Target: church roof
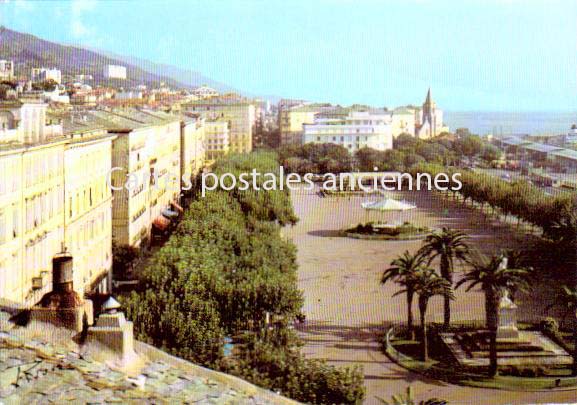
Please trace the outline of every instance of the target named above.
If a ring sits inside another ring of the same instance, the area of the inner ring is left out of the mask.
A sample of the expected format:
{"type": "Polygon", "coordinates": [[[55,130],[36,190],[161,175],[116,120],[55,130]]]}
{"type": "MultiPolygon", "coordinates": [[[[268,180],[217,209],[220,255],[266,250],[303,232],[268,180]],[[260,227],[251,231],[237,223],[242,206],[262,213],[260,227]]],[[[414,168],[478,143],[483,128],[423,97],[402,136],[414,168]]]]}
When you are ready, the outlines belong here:
{"type": "Polygon", "coordinates": [[[426,98],[425,103],[426,104],[430,104],[432,100],[431,97],[431,91],[430,87],[429,87],[426,98]]]}

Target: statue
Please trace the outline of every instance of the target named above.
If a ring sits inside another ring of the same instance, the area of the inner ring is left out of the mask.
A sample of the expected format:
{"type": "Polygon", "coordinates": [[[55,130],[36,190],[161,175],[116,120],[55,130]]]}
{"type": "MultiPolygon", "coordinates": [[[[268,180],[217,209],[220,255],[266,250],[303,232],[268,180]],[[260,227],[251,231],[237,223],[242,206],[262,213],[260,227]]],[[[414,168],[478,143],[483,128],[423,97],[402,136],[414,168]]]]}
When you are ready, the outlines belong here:
{"type": "Polygon", "coordinates": [[[517,305],[509,298],[509,290],[505,289],[499,303],[499,322],[497,332],[497,339],[517,339],[519,336],[517,325],[517,305]]]}

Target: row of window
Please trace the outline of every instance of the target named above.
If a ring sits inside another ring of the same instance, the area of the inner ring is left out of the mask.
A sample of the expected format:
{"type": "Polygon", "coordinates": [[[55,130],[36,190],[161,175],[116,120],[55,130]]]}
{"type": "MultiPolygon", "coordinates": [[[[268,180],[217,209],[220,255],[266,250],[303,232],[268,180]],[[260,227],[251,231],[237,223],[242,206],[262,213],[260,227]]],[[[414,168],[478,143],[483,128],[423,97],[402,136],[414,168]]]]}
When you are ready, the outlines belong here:
{"type": "Polygon", "coordinates": [[[101,212],[94,218],[78,226],[73,236],[70,248],[79,251],[84,251],[85,248],[91,247],[94,239],[102,235],[111,225],[111,210],[107,210],[101,212]]]}
{"type": "Polygon", "coordinates": [[[40,226],[62,212],[63,199],[63,188],[61,184],[33,197],[25,199],[25,208],[26,216],[25,229],[28,232],[40,226]]]}
{"type": "Polygon", "coordinates": [[[68,217],[71,218],[82,214],[98,204],[106,198],[108,186],[105,179],[91,184],[95,187],[90,186],[74,190],[67,191],[69,195],[68,198],[68,217]]]}
{"type": "Polygon", "coordinates": [[[0,196],[12,192],[17,192],[20,188],[20,179],[19,164],[20,160],[16,158],[0,159],[0,196]]]}
{"type": "Polygon", "coordinates": [[[58,229],[49,232],[31,242],[26,244],[24,258],[24,271],[25,281],[26,279],[29,283],[33,277],[37,277],[41,271],[50,271],[52,267],[51,261],[55,254],[61,250],[61,244],[63,233],[62,227],[58,229]]]}
{"type": "Polygon", "coordinates": [[[19,210],[16,204],[13,204],[10,210],[6,209],[0,212],[0,246],[9,241],[13,239],[18,237],[20,232],[19,227],[19,210]],[[11,218],[11,222],[7,222],[9,218],[11,218]]]}
{"type": "Polygon", "coordinates": [[[25,171],[25,181],[26,187],[34,186],[34,185],[45,182],[55,177],[63,175],[63,166],[62,155],[53,151],[47,152],[38,152],[24,160],[25,164],[24,173],[25,171]]]}
{"type": "MultiPolygon", "coordinates": [[[[343,142],[347,141],[349,142],[353,140],[353,139],[352,135],[351,137],[347,136],[348,137],[342,136],[340,138],[340,142],[343,142]]],[[[355,136],[354,139],[356,142],[360,142],[362,137],[360,136],[355,136]]],[[[319,142],[323,141],[322,137],[321,136],[317,136],[317,141],[319,142]]],[[[337,137],[335,136],[332,137],[332,142],[337,142],[337,137]]],[[[364,141],[368,141],[368,136],[364,136],[364,141]]]]}

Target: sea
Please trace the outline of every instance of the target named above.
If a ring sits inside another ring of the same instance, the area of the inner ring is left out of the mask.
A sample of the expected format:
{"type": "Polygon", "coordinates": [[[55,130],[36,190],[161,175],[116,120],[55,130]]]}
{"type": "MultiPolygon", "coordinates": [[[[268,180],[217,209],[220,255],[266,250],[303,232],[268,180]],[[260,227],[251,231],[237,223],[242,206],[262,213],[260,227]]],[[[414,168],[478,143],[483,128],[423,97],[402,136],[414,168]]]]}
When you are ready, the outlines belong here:
{"type": "Polygon", "coordinates": [[[494,135],[524,134],[541,135],[556,135],[568,133],[572,125],[577,123],[577,111],[569,112],[555,112],[551,111],[547,112],[474,112],[470,111],[464,112],[457,112],[445,111],[443,119],[445,124],[453,131],[458,128],[468,128],[471,133],[481,135],[493,134],[494,135]]]}

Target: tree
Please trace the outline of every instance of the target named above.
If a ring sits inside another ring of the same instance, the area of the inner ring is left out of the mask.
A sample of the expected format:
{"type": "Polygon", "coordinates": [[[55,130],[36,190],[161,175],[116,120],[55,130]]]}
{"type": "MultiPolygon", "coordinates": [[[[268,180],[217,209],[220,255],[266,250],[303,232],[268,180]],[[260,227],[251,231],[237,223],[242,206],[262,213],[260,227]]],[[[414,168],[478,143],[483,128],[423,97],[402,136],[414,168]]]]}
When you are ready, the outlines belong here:
{"type": "Polygon", "coordinates": [[[490,356],[489,375],[494,377],[497,372],[497,346],[496,338],[499,321],[499,304],[504,291],[513,289],[523,291],[529,288],[528,278],[531,270],[527,268],[507,268],[506,261],[502,260],[507,258],[506,254],[493,255],[489,260],[485,256],[481,256],[470,262],[472,268],[464,274],[463,278],[457,282],[456,287],[467,284],[466,292],[476,287],[480,287],[485,296],[485,303],[486,321],[490,336],[490,346],[489,351],[490,356]]]}
{"type": "Polygon", "coordinates": [[[482,152],[482,156],[481,156],[485,161],[490,162],[497,160],[501,157],[501,152],[496,146],[489,144],[485,144],[483,147],[482,152]]]}
{"type": "Polygon", "coordinates": [[[364,147],[355,152],[355,156],[359,170],[364,171],[373,171],[374,167],[378,167],[381,162],[382,158],[382,152],[368,147],[364,147]]]}
{"type": "MultiPolygon", "coordinates": [[[[419,254],[429,258],[429,265],[437,256],[440,261],[440,274],[452,287],[453,283],[454,264],[455,260],[465,261],[469,255],[470,249],[467,240],[467,236],[462,232],[454,230],[444,227],[440,233],[432,233],[426,237],[424,246],[420,250],[419,254]]],[[[445,297],[444,306],[444,326],[448,327],[450,323],[451,314],[449,297],[445,297]]]]}
{"type": "Polygon", "coordinates": [[[418,144],[422,142],[420,139],[413,136],[407,133],[401,133],[398,137],[393,140],[393,145],[394,149],[414,149],[418,144]]]}
{"type": "Polygon", "coordinates": [[[112,248],[113,258],[113,273],[116,278],[123,278],[129,276],[132,270],[132,265],[136,259],[141,255],[138,249],[132,246],[126,245],[120,245],[113,244],[112,248]]]}
{"type": "Polygon", "coordinates": [[[427,320],[426,318],[429,300],[434,296],[441,295],[449,299],[454,299],[454,295],[451,284],[445,279],[436,274],[433,269],[428,268],[424,268],[416,274],[413,285],[415,293],[418,295],[418,302],[422,335],[422,361],[427,362],[429,358],[428,347],[427,324],[427,320]]]}
{"type": "Polygon", "coordinates": [[[577,317],[577,288],[572,289],[565,285],[563,285],[561,289],[557,294],[554,302],[550,307],[558,306],[562,308],[563,312],[562,322],[564,322],[569,315],[573,315],[573,343],[574,347],[572,355],[573,356],[572,375],[577,377],[577,319],[574,317],[577,317]]]}
{"type": "Polygon", "coordinates": [[[401,285],[405,288],[407,307],[407,318],[408,330],[411,341],[414,339],[414,331],[412,306],[414,294],[414,282],[417,272],[420,271],[425,263],[425,258],[418,254],[412,255],[406,250],[403,255],[399,256],[390,263],[391,267],[385,270],[381,279],[381,283],[385,284],[390,281],[393,281],[401,285]]]}
{"type": "Polygon", "coordinates": [[[44,81],[32,84],[32,88],[35,90],[39,90],[43,91],[50,92],[55,90],[58,84],[58,83],[53,80],[53,79],[49,79],[44,81]]]}
{"type": "Polygon", "coordinates": [[[465,136],[456,140],[454,144],[455,149],[459,151],[466,156],[471,157],[475,156],[481,153],[483,146],[483,142],[478,136],[474,135],[468,135],[470,136],[465,136]]]}

